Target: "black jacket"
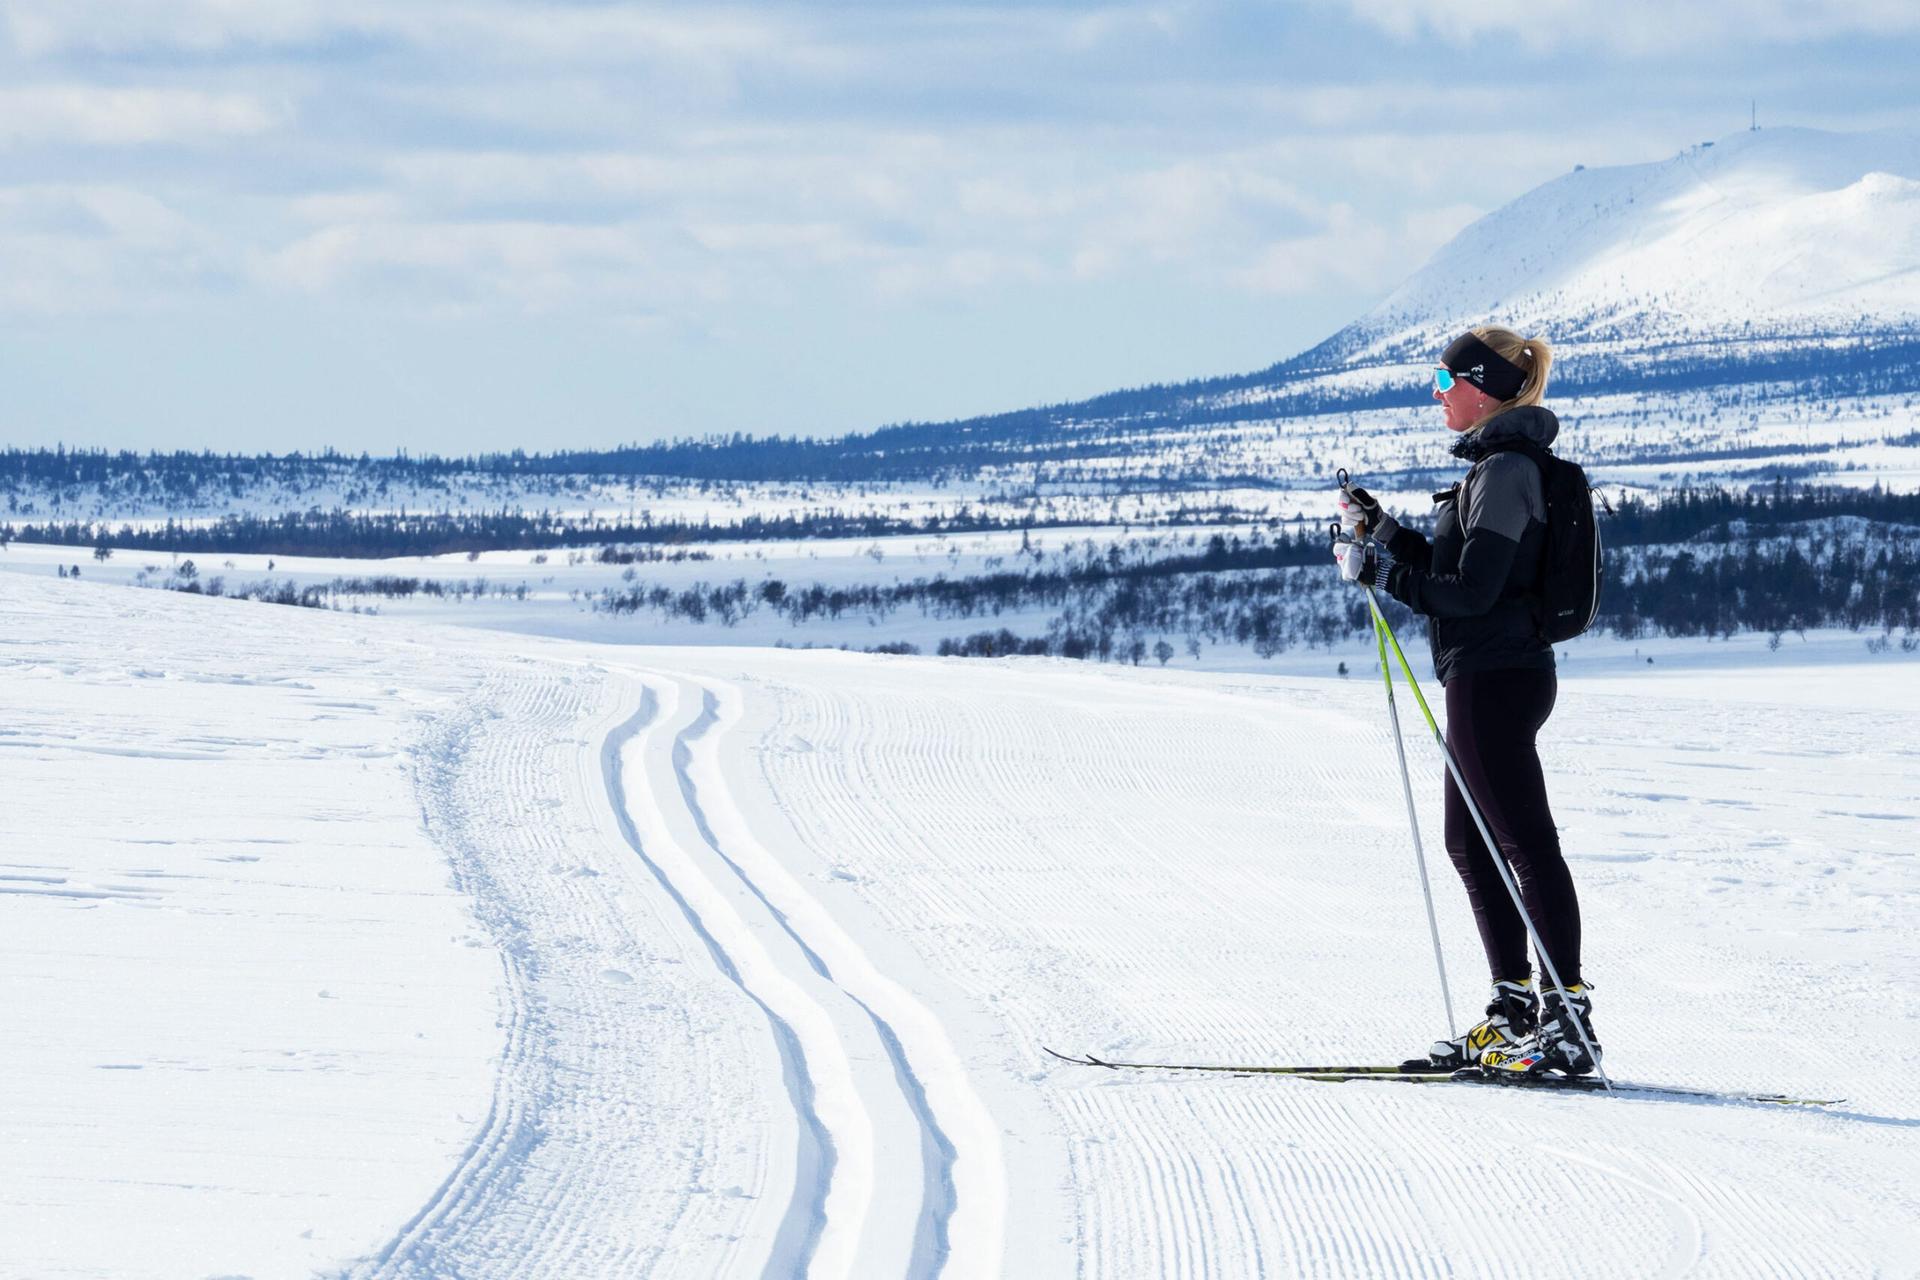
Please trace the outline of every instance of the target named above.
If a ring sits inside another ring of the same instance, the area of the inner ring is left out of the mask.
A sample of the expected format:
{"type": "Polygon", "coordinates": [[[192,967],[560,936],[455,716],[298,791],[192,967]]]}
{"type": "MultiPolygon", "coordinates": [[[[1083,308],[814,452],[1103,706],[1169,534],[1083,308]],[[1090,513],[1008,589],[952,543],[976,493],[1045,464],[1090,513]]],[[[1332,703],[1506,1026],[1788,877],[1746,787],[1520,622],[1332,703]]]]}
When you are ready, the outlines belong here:
{"type": "Polygon", "coordinates": [[[1553,413],[1535,405],[1502,412],[1456,442],[1454,453],[1473,462],[1462,484],[1443,498],[1432,541],[1384,516],[1374,534],[1394,558],[1385,589],[1419,614],[1427,616],[1435,671],[1443,684],[1456,675],[1493,669],[1554,667],[1553,649],[1540,635],[1534,595],[1543,569],[1546,512],[1540,467],[1523,452],[1499,449],[1500,442],[1522,438],[1546,448],[1559,433],[1553,413]]]}

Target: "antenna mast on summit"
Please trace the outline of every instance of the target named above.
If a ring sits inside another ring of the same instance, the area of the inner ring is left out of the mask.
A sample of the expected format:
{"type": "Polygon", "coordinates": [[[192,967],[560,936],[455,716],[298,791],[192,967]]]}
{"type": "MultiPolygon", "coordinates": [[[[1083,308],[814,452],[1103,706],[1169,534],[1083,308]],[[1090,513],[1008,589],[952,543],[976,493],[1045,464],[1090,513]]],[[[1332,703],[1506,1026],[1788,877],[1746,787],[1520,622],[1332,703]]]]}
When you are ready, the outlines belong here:
{"type": "Polygon", "coordinates": [[[1757,118],[1757,99],[1750,102],[1750,131],[1758,131],[1757,118]]]}

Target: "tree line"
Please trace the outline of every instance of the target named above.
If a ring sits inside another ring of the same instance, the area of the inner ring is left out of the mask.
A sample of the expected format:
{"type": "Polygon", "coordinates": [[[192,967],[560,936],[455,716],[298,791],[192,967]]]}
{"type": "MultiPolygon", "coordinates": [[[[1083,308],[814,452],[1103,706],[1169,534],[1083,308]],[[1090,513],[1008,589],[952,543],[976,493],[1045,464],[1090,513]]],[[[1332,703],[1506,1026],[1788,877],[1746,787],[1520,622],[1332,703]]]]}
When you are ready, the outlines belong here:
{"type": "MultiPolygon", "coordinates": [[[[1346,364],[1380,336],[1355,327],[1302,354],[1252,373],[1127,389],[1083,400],[945,422],[902,422],[826,438],[735,432],[587,450],[384,457],[335,453],[266,455],[8,449],[0,452],[0,495],[89,485],[158,499],[225,490],[237,496],[266,481],[303,491],[345,475],[367,490],[386,484],[446,487],[456,477],[662,477],[729,482],[804,481],[843,483],[951,479],[989,466],[1152,454],[1162,449],[1167,430],[1403,408],[1425,400],[1423,384],[1327,378],[1355,367],[1431,359],[1432,353],[1411,347],[1370,353],[1356,366],[1346,364]],[[1238,393],[1261,390],[1257,401],[1238,393]]],[[[1781,397],[1826,402],[1920,391],[1920,339],[1909,332],[1868,327],[1822,333],[1747,327],[1710,341],[1585,351],[1556,365],[1554,387],[1562,395],[1706,393],[1742,399],[1781,397]]],[[[1581,337],[1589,342],[1634,337],[1597,315],[1581,337]]]]}

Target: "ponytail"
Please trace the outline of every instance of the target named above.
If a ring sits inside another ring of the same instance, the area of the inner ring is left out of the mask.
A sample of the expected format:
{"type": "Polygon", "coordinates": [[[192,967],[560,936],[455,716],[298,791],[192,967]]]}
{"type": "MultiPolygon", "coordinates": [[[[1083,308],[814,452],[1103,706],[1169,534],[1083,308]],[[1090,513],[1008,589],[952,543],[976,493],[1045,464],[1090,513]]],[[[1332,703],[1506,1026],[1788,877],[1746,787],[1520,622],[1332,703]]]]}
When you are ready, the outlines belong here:
{"type": "Polygon", "coordinates": [[[1509,329],[1496,326],[1480,326],[1469,330],[1498,355],[1523,373],[1524,380],[1519,390],[1512,398],[1497,405],[1465,430],[1472,432],[1497,415],[1517,407],[1539,405],[1544,399],[1552,362],[1552,351],[1548,342],[1540,338],[1525,338],[1509,329]]]}
{"type": "Polygon", "coordinates": [[[1552,362],[1552,351],[1549,343],[1541,338],[1525,338],[1509,329],[1493,326],[1475,327],[1472,332],[1503,358],[1523,372],[1525,380],[1516,395],[1499,407],[1500,411],[1517,407],[1539,405],[1544,399],[1552,362]]]}

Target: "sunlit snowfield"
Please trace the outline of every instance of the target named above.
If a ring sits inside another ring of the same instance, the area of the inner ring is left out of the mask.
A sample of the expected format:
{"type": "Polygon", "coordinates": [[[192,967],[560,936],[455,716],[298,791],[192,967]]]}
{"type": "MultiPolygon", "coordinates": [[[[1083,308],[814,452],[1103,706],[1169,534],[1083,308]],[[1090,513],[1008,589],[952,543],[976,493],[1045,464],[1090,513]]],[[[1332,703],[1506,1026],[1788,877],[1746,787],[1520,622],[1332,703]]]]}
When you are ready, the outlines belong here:
{"type": "MultiPolygon", "coordinates": [[[[1393,1060],[1425,1045],[1443,1022],[1377,680],[1167,672],[1040,660],[948,661],[764,650],[614,648],[7,574],[0,577],[0,932],[11,1030],[0,1110],[0,1272],[23,1275],[1025,1276],[1907,1274],[1920,1179],[1920,939],[1915,932],[1920,686],[1913,658],[1842,642],[1663,650],[1662,661],[1570,662],[1544,753],[1586,909],[1597,1022],[1619,1077],[1847,1098],[1826,1111],[1387,1084],[1113,1074],[1054,1062],[1041,1047],[1206,1061],[1393,1060]]],[[[1470,920],[1443,861],[1433,866],[1460,1011],[1481,981],[1470,920]]],[[[1409,723],[1430,856],[1440,859],[1437,764],[1409,723]]]]}

